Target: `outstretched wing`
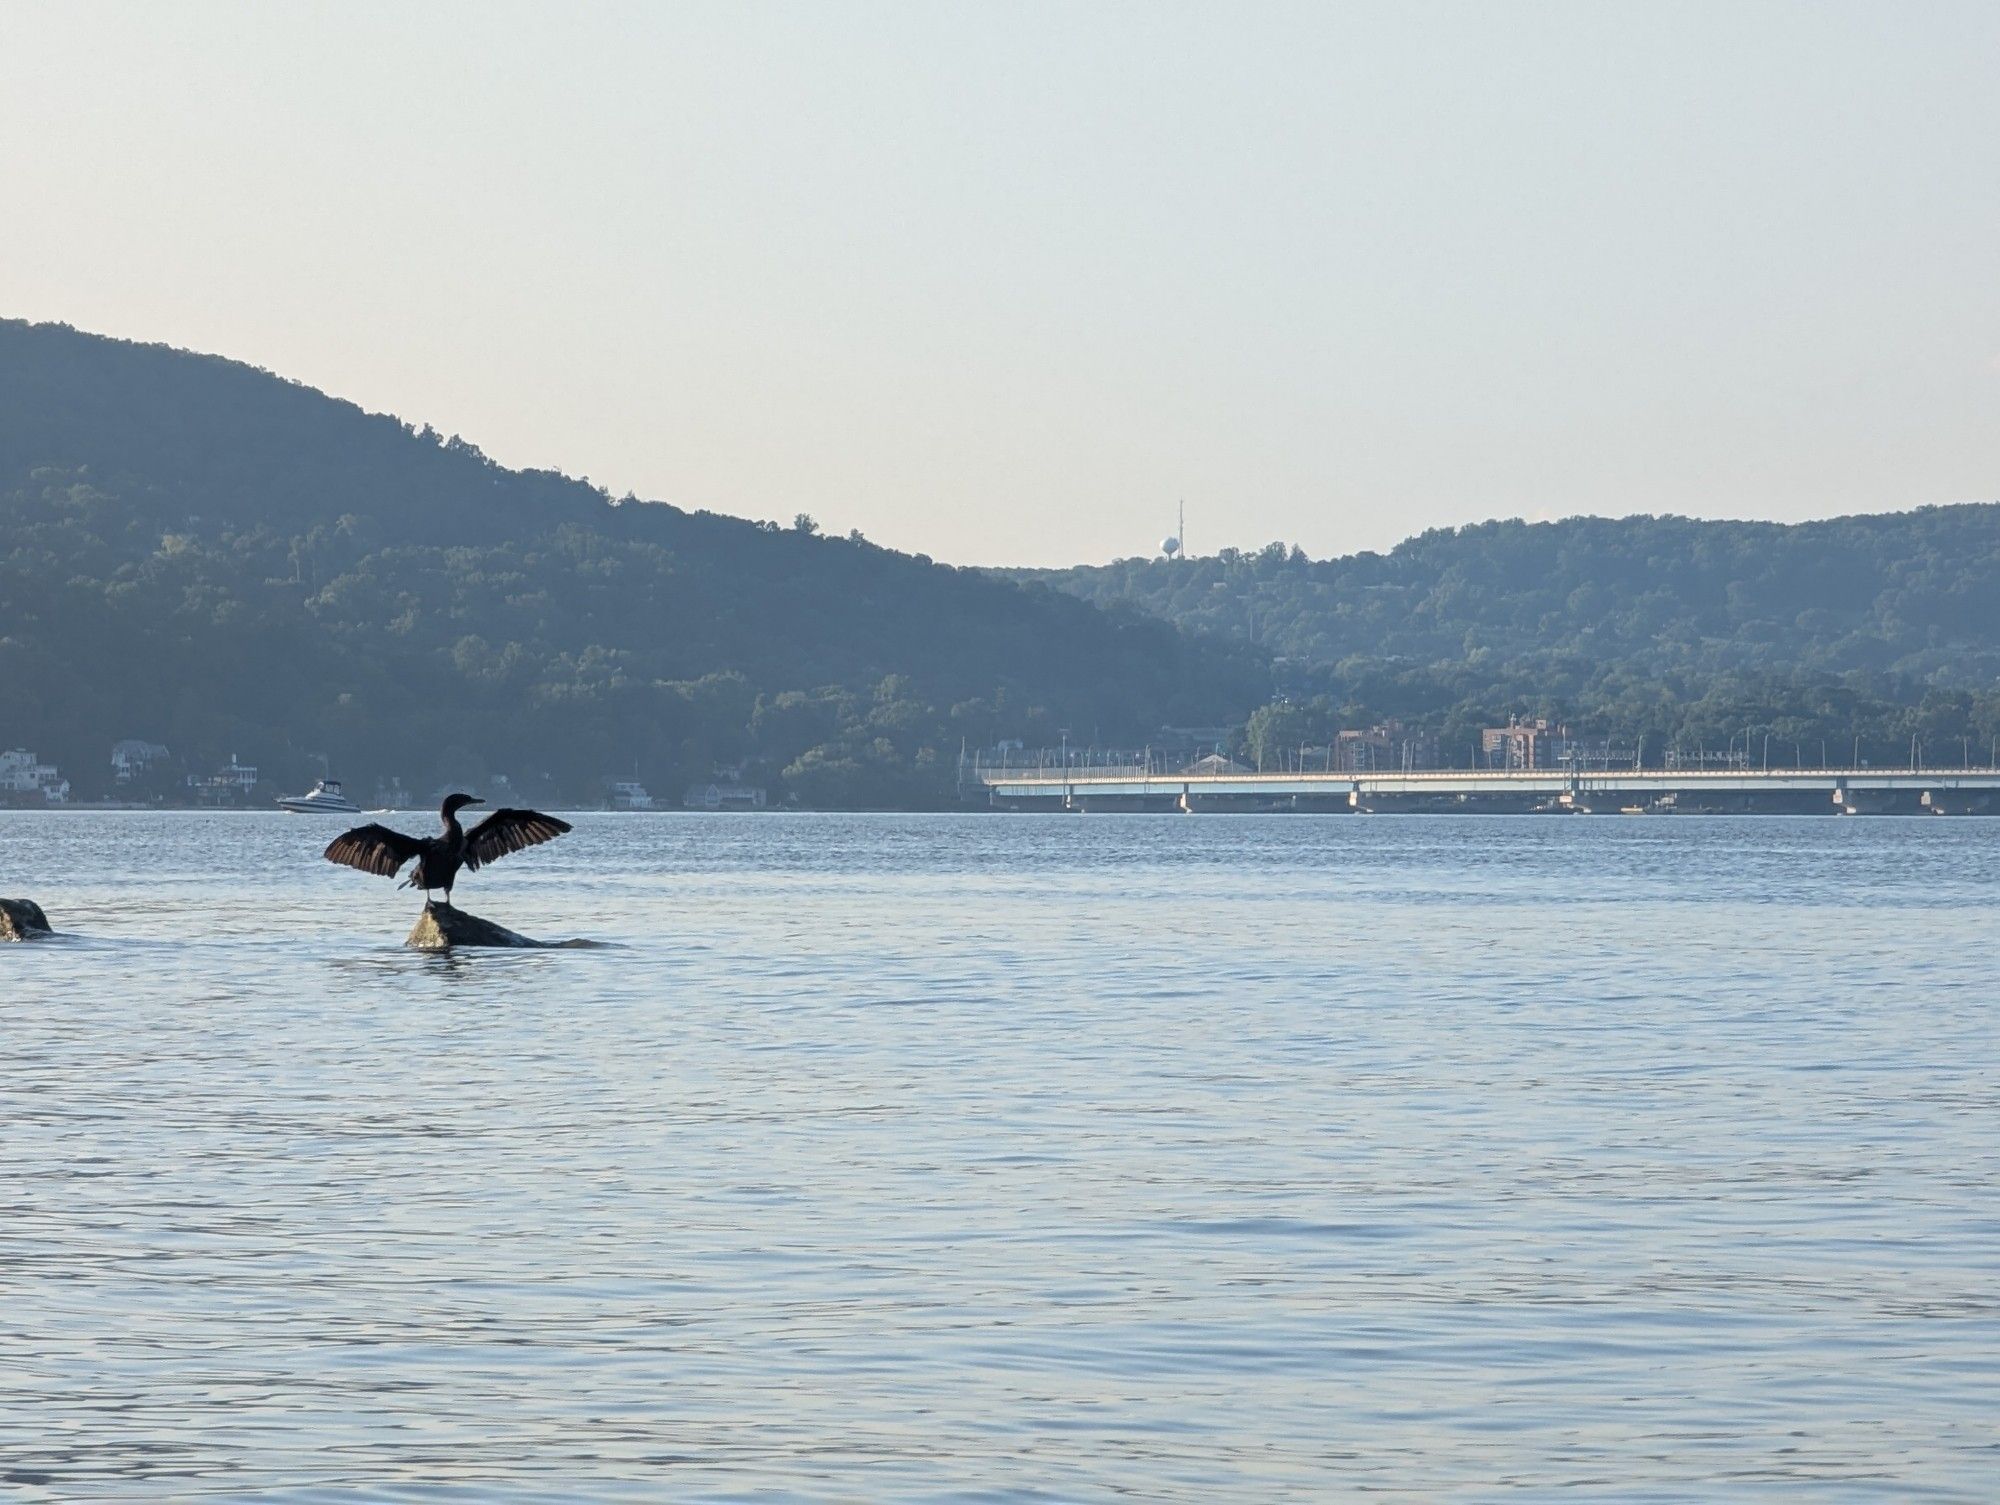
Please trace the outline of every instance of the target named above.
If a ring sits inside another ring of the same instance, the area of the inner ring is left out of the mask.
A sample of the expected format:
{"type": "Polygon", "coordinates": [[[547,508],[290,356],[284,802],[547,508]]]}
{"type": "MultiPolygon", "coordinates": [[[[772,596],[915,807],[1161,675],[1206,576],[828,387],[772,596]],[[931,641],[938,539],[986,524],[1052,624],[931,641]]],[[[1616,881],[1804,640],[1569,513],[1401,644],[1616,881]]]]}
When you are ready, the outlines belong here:
{"type": "Polygon", "coordinates": [[[323,855],[327,860],[381,876],[394,876],[400,867],[421,852],[423,841],[377,824],[371,824],[349,830],[330,843],[323,855]]]}
{"type": "Polygon", "coordinates": [[[568,822],[536,811],[501,808],[494,811],[468,833],[465,860],[466,868],[474,870],[501,857],[534,845],[550,841],[572,829],[568,822]]]}

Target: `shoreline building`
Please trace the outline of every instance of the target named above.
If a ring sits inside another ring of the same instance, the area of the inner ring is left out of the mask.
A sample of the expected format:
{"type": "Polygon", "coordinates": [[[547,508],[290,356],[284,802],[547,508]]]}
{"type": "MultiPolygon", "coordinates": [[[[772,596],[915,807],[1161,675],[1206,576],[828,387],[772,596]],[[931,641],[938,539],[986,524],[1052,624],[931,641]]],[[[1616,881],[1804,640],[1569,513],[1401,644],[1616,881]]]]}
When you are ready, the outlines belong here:
{"type": "Polygon", "coordinates": [[[1559,744],[1568,741],[1566,728],[1539,717],[1530,721],[1510,716],[1507,726],[1483,729],[1481,736],[1482,761],[1491,769],[1536,769],[1556,766],[1560,756],[1559,744]]]}
{"type": "Polygon", "coordinates": [[[127,784],[148,774],[154,767],[165,763],[171,755],[166,745],[140,739],[126,739],[113,744],[110,757],[115,783],[127,784]]]}
{"type": "Polygon", "coordinates": [[[232,752],[229,764],[208,776],[191,774],[187,776],[187,785],[200,803],[223,803],[250,796],[259,780],[257,766],[240,764],[236,754],[232,752]]]}
{"type": "Polygon", "coordinates": [[[611,809],[634,811],[655,809],[655,801],[642,782],[636,779],[614,780],[609,785],[609,801],[611,809]]]}
{"type": "Polygon", "coordinates": [[[684,808],[696,810],[759,810],[767,808],[768,798],[765,786],[743,782],[743,765],[724,766],[718,765],[711,781],[692,784],[685,791],[683,802],[684,808]]]}
{"type": "Polygon", "coordinates": [[[45,803],[54,804],[67,803],[70,793],[70,782],[62,778],[56,765],[43,762],[30,750],[16,748],[0,754],[0,794],[18,797],[39,796],[45,803]]]}

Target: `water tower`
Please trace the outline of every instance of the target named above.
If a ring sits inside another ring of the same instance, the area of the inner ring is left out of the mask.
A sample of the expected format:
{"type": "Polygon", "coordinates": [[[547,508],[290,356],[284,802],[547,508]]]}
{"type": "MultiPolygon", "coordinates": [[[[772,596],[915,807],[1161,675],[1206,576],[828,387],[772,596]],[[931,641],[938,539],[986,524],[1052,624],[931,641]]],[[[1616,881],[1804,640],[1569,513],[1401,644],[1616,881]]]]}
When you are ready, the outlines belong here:
{"type": "Polygon", "coordinates": [[[1179,517],[1176,532],[1163,539],[1160,545],[1161,552],[1170,561],[1182,552],[1184,545],[1184,536],[1185,510],[1183,501],[1179,508],[1179,517]]]}

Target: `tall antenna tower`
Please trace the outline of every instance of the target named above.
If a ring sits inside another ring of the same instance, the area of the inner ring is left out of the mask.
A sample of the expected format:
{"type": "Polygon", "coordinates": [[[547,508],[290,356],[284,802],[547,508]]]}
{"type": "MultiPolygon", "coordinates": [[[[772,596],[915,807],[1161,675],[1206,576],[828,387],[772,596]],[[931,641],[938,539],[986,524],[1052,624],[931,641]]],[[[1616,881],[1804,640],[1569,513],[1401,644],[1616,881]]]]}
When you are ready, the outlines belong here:
{"type": "Polygon", "coordinates": [[[1183,552],[1185,535],[1185,508],[1183,500],[1179,505],[1177,531],[1163,540],[1160,546],[1162,553],[1170,560],[1183,552]]]}

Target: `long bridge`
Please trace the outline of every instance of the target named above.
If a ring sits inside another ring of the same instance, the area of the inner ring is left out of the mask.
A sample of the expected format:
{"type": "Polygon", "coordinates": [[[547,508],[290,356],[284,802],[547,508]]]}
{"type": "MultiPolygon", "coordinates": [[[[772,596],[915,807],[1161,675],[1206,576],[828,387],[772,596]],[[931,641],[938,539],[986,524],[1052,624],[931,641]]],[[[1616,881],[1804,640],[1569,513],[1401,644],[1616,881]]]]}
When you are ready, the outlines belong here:
{"type": "Polygon", "coordinates": [[[2000,767],[1650,770],[1547,769],[1296,772],[1170,772],[1142,767],[967,768],[965,793],[1000,808],[1072,810],[1406,812],[2000,814],[2000,767]]]}

